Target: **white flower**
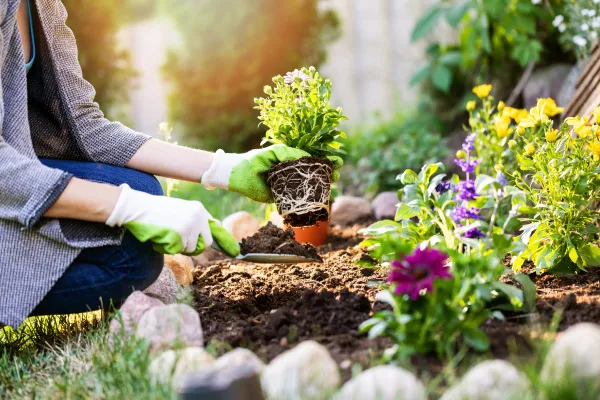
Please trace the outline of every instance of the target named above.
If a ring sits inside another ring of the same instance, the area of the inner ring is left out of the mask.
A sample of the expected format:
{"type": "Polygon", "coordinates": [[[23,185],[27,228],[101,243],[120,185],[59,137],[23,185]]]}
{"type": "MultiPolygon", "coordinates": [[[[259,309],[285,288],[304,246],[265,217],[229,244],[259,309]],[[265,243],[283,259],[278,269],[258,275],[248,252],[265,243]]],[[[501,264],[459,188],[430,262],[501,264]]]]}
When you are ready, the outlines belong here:
{"type": "Polygon", "coordinates": [[[573,41],[577,46],[582,47],[586,46],[587,44],[587,40],[584,38],[578,35],[577,35],[573,37],[573,41]]]}
{"type": "Polygon", "coordinates": [[[593,31],[591,32],[590,33],[590,38],[593,40],[597,39],[598,35],[597,32],[593,31]]]}
{"type": "Polygon", "coordinates": [[[560,32],[564,32],[567,28],[567,26],[563,23],[564,24],[560,24],[558,27],[558,28],[560,32]]]}
{"type": "Polygon", "coordinates": [[[581,12],[582,16],[588,16],[588,14],[589,10],[587,9],[583,9],[581,12]]]}
{"type": "Polygon", "coordinates": [[[553,21],[553,26],[557,27],[564,22],[564,16],[560,15],[557,15],[553,21]]]}
{"type": "Polygon", "coordinates": [[[600,28],[600,18],[596,18],[591,22],[591,26],[594,28],[600,28]]]}
{"type": "Polygon", "coordinates": [[[600,0],[593,0],[594,5],[595,4],[599,4],[600,2],[600,0]]]}
{"type": "Polygon", "coordinates": [[[588,14],[590,14],[588,15],[592,17],[596,16],[596,10],[594,10],[590,9],[588,14]]]}
{"type": "Polygon", "coordinates": [[[589,26],[588,24],[584,24],[581,26],[581,30],[583,31],[587,31],[589,30],[589,26]]]}
{"type": "Polygon", "coordinates": [[[542,0],[531,0],[532,2],[532,4],[536,5],[540,4],[542,0]]]}

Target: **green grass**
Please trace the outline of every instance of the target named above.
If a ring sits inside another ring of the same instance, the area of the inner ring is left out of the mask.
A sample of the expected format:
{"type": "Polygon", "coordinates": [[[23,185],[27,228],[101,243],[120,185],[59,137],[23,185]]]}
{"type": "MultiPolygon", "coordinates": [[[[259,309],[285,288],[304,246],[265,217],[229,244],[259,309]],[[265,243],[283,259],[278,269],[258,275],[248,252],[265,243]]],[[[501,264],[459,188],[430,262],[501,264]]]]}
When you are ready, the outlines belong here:
{"type": "MultiPolygon", "coordinates": [[[[136,338],[117,339],[113,347],[109,347],[106,340],[107,326],[97,312],[73,316],[30,318],[16,333],[7,328],[0,330],[0,399],[38,398],[43,399],[175,399],[175,394],[170,385],[161,384],[152,380],[147,373],[151,358],[147,342],[136,338]]],[[[523,393],[517,400],[551,400],[600,399],[598,388],[578,386],[568,375],[563,381],[548,385],[541,383],[540,372],[556,331],[556,322],[550,326],[541,328],[539,338],[534,343],[534,351],[526,356],[518,352],[515,347],[509,360],[531,380],[534,390],[532,394],[523,393]]],[[[435,376],[426,373],[421,376],[431,399],[438,399],[448,386],[454,384],[474,364],[489,358],[485,355],[473,356],[462,350],[446,362],[442,373],[435,376]]],[[[213,341],[207,344],[207,350],[217,357],[231,349],[227,344],[213,341]]],[[[180,300],[189,304],[191,300],[189,291],[181,291],[180,300]]],[[[382,360],[374,357],[371,364],[378,365],[382,360]]]]}

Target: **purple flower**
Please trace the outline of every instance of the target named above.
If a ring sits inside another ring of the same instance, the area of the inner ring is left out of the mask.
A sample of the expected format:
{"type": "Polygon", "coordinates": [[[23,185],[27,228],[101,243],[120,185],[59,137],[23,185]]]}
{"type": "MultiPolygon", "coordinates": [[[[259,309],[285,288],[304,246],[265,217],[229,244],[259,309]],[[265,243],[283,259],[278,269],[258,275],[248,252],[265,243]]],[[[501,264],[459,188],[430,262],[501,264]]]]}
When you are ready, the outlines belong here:
{"type": "Polygon", "coordinates": [[[466,238],[485,238],[486,236],[482,231],[475,227],[473,227],[468,229],[463,233],[463,236],[466,238]]]}
{"type": "Polygon", "coordinates": [[[445,254],[433,249],[417,249],[414,253],[406,257],[401,261],[394,261],[391,263],[392,267],[389,277],[389,282],[396,284],[395,291],[395,295],[407,294],[413,300],[418,300],[421,290],[425,289],[428,291],[433,291],[433,283],[435,279],[448,279],[452,277],[446,264],[448,256],[445,254]]]}
{"type": "Polygon", "coordinates": [[[440,194],[444,194],[445,193],[450,189],[451,183],[450,181],[445,181],[440,183],[436,186],[435,191],[440,194]]]}
{"type": "Polygon", "coordinates": [[[475,182],[472,180],[467,180],[462,182],[455,186],[455,190],[457,193],[456,201],[460,200],[469,201],[476,199],[478,195],[477,195],[476,191],[475,182]]]}
{"type": "Polygon", "coordinates": [[[462,206],[456,206],[453,211],[452,218],[454,222],[458,223],[463,220],[468,219],[475,219],[479,220],[483,219],[479,215],[480,209],[473,207],[469,208],[461,205],[462,206]]]}
{"type": "Polygon", "coordinates": [[[301,71],[296,69],[292,72],[288,72],[284,78],[284,83],[291,86],[295,81],[296,78],[299,78],[303,82],[309,79],[309,78],[306,74],[301,71]]]}
{"type": "Polygon", "coordinates": [[[466,139],[463,145],[462,146],[463,150],[469,153],[475,150],[475,146],[476,134],[470,134],[466,139]]]}
{"type": "Polygon", "coordinates": [[[476,159],[472,160],[468,160],[455,159],[454,161],[456,165],[457,165],[461,168],[463,172],[467,173],[471,173],[474,172],[475,167],[480,164],[480,161],[476,159]]]}
{"type": "Polygon", "coordinates": [[[498,171],[496,176],[496,180],[501,186],[505,186],[507,185],[507,181],[505,176],[503,172],[502,171],[498,171]]]}

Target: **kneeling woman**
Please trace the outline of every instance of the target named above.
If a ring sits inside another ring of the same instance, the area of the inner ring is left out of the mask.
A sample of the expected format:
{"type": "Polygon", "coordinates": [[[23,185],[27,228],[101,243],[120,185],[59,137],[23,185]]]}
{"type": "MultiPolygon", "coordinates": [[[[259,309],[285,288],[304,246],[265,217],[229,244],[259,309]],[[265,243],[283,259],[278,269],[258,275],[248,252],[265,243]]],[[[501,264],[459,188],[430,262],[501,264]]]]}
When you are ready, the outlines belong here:
{"type": "Polygon", "coordinates": [[[117,123],[106,120],[94,100],[94,89],[82,76],[75,39],[66,24],[67,13],[60,0],[2,0],[0,7],[0,204],[0,322],[16,327],[29,315],[77,313],[119,303],[132,291],[145,289],[157,278],[163,266],[163,253],[199,254],[215,240],[233,256],[240,251],[235,239],[222,229],[200,203],[164,197],[155,175],[201,183],[209,189],[220,188],[237,192],[257,201],[270,202],[271,198],[263,174],[271,165],[301,157],[305,153],[282,146],[275,146],[243,154],[211,153],[160,142],[117,123]]]}

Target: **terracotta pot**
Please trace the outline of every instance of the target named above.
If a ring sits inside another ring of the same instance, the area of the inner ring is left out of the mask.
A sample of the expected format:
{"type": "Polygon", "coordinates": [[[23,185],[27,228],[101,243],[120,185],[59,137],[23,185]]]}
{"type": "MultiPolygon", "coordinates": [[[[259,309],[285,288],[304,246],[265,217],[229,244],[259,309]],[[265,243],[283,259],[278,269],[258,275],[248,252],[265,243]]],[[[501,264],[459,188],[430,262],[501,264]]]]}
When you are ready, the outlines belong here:
{"type": "Polygon", "coordinates": [[[324,222],[317,222],[315,225],[307,227],[291,227],[295,234],[295,238],[297,242],[302,243],[308,243],[314,246],[320,246],[325,244],[328,238],[329,232],[329,220],[324,222]]]}

